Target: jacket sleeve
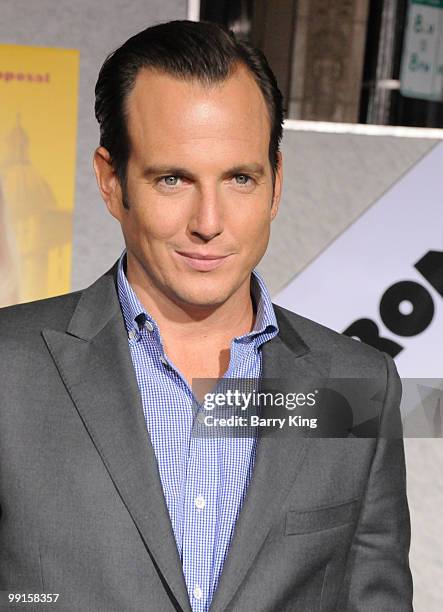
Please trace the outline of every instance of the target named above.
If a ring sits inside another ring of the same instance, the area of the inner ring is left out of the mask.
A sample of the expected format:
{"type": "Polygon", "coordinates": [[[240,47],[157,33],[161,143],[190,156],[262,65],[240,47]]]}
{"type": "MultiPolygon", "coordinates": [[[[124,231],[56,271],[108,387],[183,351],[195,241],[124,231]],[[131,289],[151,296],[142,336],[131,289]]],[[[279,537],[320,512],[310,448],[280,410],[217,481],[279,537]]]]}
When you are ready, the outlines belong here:
{"type": "Polygon", "coordinates": [[[406,474],[404,448],[400,412],[401,382],[392,358],[384,353],[387,375],[386,389],[377,441],[360,515],[347,563],[345,576],[337,610],[348,612],[409,612],[413,611],[412,600],[413,587],[408,557],[410,542],[410,521],[406,490],[406,474]]]}

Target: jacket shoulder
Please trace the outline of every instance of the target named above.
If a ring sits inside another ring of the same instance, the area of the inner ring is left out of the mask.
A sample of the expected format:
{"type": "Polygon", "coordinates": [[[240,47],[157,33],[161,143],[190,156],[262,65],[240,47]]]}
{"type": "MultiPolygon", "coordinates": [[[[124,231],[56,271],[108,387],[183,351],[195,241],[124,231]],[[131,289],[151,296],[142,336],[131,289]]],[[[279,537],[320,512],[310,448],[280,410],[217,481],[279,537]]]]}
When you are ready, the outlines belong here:
{"type": "Polygon", "coordinates": [[[379,373],[381,369],[386,371],[386,360],[392,361],[391,357],[385,353],[363,342],[340,333],[332,329],[280,306],[273,304],[278,321],[284,319],[299,335],[309,348],[330,358],[332,366],[331,370],[338,376],[347,376],[351,377],[379,373]]]}
{"type": "Polygon", "coordinates": [[[0,308],[0,336],[9,335],[13,329],[15,334],[21,334],[31,332],[39,332],[46,327],[56,329],[65,330],[76,306],[82,294],[81,290],[58,296],[0,308]]]}

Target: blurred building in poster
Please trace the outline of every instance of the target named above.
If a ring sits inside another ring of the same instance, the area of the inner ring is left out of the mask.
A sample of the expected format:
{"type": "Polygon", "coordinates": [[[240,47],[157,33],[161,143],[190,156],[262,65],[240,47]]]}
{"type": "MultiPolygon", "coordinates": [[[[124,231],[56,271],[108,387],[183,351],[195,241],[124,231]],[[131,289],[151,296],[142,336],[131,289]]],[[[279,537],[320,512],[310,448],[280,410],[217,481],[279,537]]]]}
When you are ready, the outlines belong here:
{"type": "Polygon", "coordinates": [[[54,49],[0,44],[0,203],[0,306],[40,299],[69,291],[70,285],[76,142],[79,53],[74,50],[54,49]]]}

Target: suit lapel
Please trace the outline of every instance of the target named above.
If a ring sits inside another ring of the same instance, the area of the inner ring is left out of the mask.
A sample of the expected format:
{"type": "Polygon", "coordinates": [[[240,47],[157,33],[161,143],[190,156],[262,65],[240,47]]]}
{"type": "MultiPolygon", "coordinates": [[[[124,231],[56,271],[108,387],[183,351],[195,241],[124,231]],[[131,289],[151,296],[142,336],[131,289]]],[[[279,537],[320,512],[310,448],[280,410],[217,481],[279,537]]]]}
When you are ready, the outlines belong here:
{"type": "Polygon", "coordinates": [[[66,387],[87,430],[116,488],[132,518],[166,587],[184,611],[191,612],[187,590],[158,471],[156,457],[146,428],[138,386],[129,351],[126,332],[115,285],[116,265],[83,293],[66,332],[48,329],[43,330],[42,334],[66,387]]]}
{"type": "MultiPolygon", "coordinates": [[[[209,612],[220,612],[226,608],[244,579],[268,533],[274,520],[281,514],[281,508],[293,484],[302,465],[307,448],[307,434],[301,429],[296,429],[288,435],[288,431],[277,430],[270,435],[259,436],[253,475],[235,529],[233,538],[209,612]]],[[[322,379],[328,374],[329,364],[324,355],[310,350],[278,307],[274,307],[279,326],[279,334],[262,346],[263,378],[262,391],[277,390],[293,392],[298,390],[297,386],[314,379],[322,379]]],[[[273,416],[272,408],[262,407],[262,416],[273,416]]]]}

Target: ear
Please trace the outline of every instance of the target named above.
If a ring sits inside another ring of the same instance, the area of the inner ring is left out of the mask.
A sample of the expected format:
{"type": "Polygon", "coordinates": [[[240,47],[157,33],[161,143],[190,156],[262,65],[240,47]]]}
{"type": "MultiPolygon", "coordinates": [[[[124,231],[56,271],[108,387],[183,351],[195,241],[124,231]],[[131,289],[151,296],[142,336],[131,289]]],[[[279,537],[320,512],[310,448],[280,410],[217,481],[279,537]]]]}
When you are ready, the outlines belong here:
{"type": "Polygon", "coordinates": [[[274,189],[271,210],[271,222],[277,214],[279,206],[281,195],[282,190],[283,174],[282,155],[280,151],[277,154],[278,162],[275,174],[274,189]]]}
{"type": "Polygon", "coordinates": [[[100,146],[95,150],[93,158],[93,166],[98,186],[102,197],[105,202],[110,214],[120,221],[122,216],[123,207],[122,202],[122,194],[119,180],[112,164],[110,153],[106,148],[100,146]]]}

